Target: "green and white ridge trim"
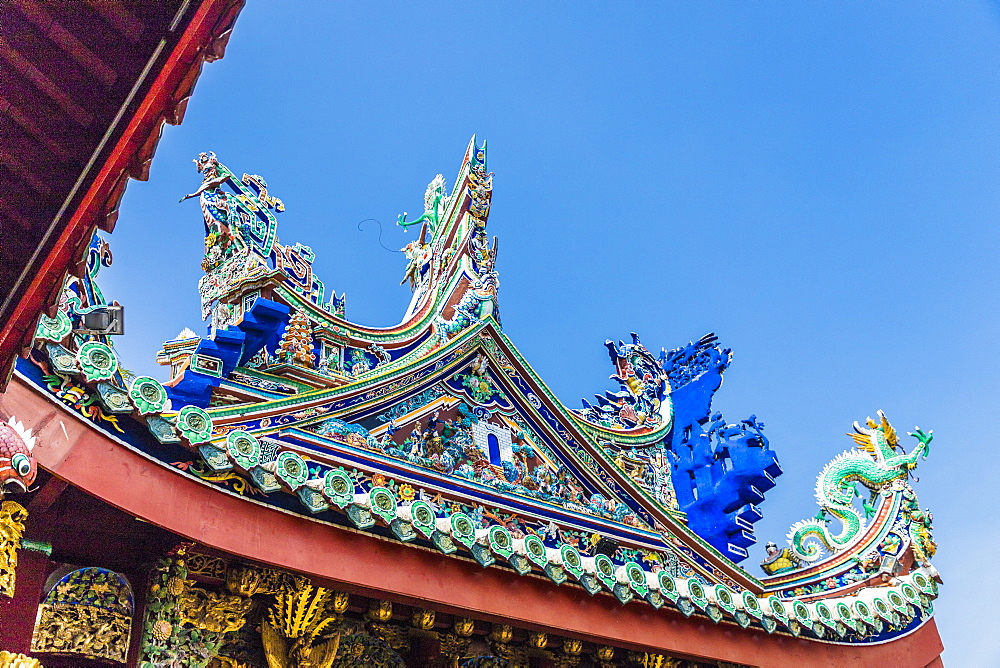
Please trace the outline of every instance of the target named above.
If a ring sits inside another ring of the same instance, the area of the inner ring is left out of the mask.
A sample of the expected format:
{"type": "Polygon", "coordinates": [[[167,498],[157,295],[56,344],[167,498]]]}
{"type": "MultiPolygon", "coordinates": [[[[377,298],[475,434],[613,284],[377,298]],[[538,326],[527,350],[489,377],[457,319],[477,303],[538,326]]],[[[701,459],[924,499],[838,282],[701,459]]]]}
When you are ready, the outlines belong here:
{"type": "Polygon", "coordinates": [[[916,619],[929,619],[938,590],[933,569],[927,566],[893,579],[891,586],[865,587],[847,596],[811,601],[754,595],[751,591],[737,592],[723,584],[706,584],[693,577],[676,577],[662,570],[648,570],[634,560],[618,565],[606,555],[583,556],[575,546],[563,543],[551,548],[535,535],[516,538],[503,526],[476,527],[473,519],[463,512],[450,512],[420,500],[402,501],[385,485],[358,492],[354,481],[344,469],[331,469],[315,476],[303,456],[271,439],[259,438],[245,431],[233,431],[224,436],[215,434],[212,415],[200,408],[186,405],[173,413],[161,383],[149,377],[134,378],[129,387],[119,387],[120,376],[117,356],[112,347],[94,341],[83,345],[76,356],[51,340],[45,347],[56,370],[103,385],[101,396],[115,396],[115,412],[133,411],[160,443],[188,443],[214,472],[242,471],[264,495],[280,491],[296,494],[311,514],[336,509],[359,531],[383,525],[402,543],[424,538],[444,554],[466,553],[484,567],[504,565],[521,575],[543,575],[559,586],[571,579],[592,596],[606,591],[625,604],[639,598],[655,608],[670,606],[685,615],[702,614],[716,623],[757,624],[769,633],[782,632],[842,642],[874,636],[888,629],[902,629],[916,619]]]}
{"type": "Polygon", "coordinates": [[[915,618],[925,619],[931,615],[938,588],[930,571],[922,568],[895,579],[892,586],[864,588],[849,596],[813,601],[756,596],[749,591],[737,592],[721,583],[708,585],[695,578],[675,577],[662,570],[648,570],[633,560],[617,566],[607,555],[582,556],[575,546],[563,543],[551,548],[533,534],[517,539],[503,526],[478,527],[466,513],[437,510],[424,500],[402,501],[386,486],[377,486],[366,492],[355,492],[355,482],[343,469],[333,469],[318,477],[304,478],[308,463],[292,450],[273,451],[271,461],[260,463],[262,455],[258,438],[244,432],[229,433],[224,452],[227,470],[234,468],[246,471],[255,485],[267,494],[279,489],[296,494],[312,513],[333,509],[343,512],[353,526],[361,531],[384,525],[402,542],[425,539],[444,554],[466,553],[484,567],[503,565],[522,575],[543,575],[559,586],[572,580],[591,595],[607,591],[623,604],[640,599],[657,608],[669,606],[688,616],[699,613],[716,623],[731,622],[745,628],[756,623],[769,633],[784,632],[835,641],[873,636],[891,628],[903,628],[915,618]],[[269,479],[260,478],[261,469],[271,474],[269,479]]]}

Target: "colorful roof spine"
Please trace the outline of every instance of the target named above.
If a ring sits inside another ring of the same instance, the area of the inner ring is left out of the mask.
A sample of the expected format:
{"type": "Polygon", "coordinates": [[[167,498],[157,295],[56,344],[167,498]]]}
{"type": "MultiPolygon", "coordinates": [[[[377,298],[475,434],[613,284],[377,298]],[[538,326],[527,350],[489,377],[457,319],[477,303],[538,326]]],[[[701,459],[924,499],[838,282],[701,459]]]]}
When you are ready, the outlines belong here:
{"type": "Polygon", "coordinates": [[[330,295],[312,271],[313,252],[306,246],[279,243],[275,216],[285,208],[258,175],[238,179],[209,152],[195,160],[204,180],[197,192],[205,225],[205,275],[198,286],[210,331],[203,337],[185,328],[156,358],[171,369],[167,383],[123,370],[109,338],[79,329],[80,314],[108,303],[95,285],[97,269],[111,261],[104,242],[95,238],[86,275],[68,280],[54,318],[42,318],[30,358],[19,365],[20,373],[91,424],[178,473],[334,528],[345,526],[439,551],[522,574],[535,573],[593,595],[603,591],[625,604],[633,599],[711,620],[835,642],[881,642],[915,630],[930,617],[939,580],[932,563],[931,515],[919,507],[907,476],[928,450],[931,432],[913,431],[919,445],[902,455],[894,431],[883,415],[855,428],[858,450],[838,456],[819,476],[820,516],[793,526],[788,548],[770,544],[760,580],[736,565],[751,544],[760,501],[782,471],[756,417],[729,424],[710,405],[732,356],[712,335],[654,356],[633,333],[630,342],[606,342],[618,388],[570,410],[555,397],[503,332],[498,319],[497,242],[485,234],[493,186],[485,148],[472,141],[450,190],[440,174],[427,187],[422,215],[397,221],[420,232],[406,247],[403,277],[413,294],[400,324],[380,329],[346,321],[343,296],[330,295]]]}

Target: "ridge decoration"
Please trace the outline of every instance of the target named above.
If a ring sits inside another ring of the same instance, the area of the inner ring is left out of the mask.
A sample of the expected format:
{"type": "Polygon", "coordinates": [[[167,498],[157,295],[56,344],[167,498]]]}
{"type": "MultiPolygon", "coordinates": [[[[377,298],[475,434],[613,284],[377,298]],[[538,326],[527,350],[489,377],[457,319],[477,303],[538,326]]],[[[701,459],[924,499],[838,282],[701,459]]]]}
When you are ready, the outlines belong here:
{"type": "MultiPolygon", "coordinates": [[[[855,422],[852,437],[857,445],[857,450],[843,452],[827,464],[817,479],[816,496],[820,509],[816,518],[798,522],[792,526],[788,536],[794,557],[804,562],[816,562],[826,551],[834,553],[841,551],[861,533],[867,520],[874,516],[876,509],[871,502],[880,495],[902,493],[910,488],[906,481],[920,458],[926,458],[934,432],[917,428],[910,435],[917,439],[918,445],[909,453],[896,454],[901,449],[896,432],[883,413],[878,411],[879,422],[868,418],[864,427],[855,422]],[[833,534],[828,525],[831,516],[842,524],[840,532],[833,534]],[[871,501],[863,498],[855,483],[859,483],[871,493],[871,501]],[[863,507],[862,513],[853,504],[855,498],[861,498],[863,507]]],[[[934,550],[920,549],[923,555],[934,550]]]]}
{"type": "MultiPolygon", "coordinates": [[[[194,160],[203,183],[186,198],[199,198],[205,244],[199,289],[205,326],[202,334],[185,327],[156,354],[169,380],[139,377],[124,368],[110,339],[78,328],[82,314],[109,304],[95,283],[98,268],[111,262],[107,244],[95,234],[83,275],[67,277],[54,317],[41,320],[30,357],[17,365],[19,374],[97,428],[198,483],[308,518],[331,531],[345,527],[439,552],[580,589],[724,623],[844,643],[882,642],[909,632],[930,618],[937,590],[931,513],[920,509],[908,475],[928,450],[932,433],[916,430],[917,448],[904,455],[885,416],[856,428],[859,450],[841,455],[823,470],[816,487],[821,517],[793,525],[787,549],[769,543],[761,580],[736,566],[749,555],[765,495],[783,471],[757,416],[728,422],[711,404],[733,356],[712,334],[654,355],[633,332],[630,342],[606,340],[616,387],[575,409],[560,402],[502,329],[499,305],[498,241],[487,234],[493,184],[485,146],[472,139],[451,188],[439,174],[426,189],[422,216],[398,218],[400,228],[419,227],[419,236],[404,248],[403,280],[412,290],[400,324],[375,328],[346,320],[344,295],[338,296],[313,274],[314,250],[300,243],[285,245],[278,238],[277,215],[286,210],[260,175],[237,176],[208,151],[194,160]]],[[[250,602],[262,584],[249,575],[212,589],[189,574],[193,562],[177,552],[158,566],[141,641],[148,665],[179,659],[187,665],[239,665],[224,649],[244,635],[252,616],[268,649],[269,665],[341,665],[344,656],[390,656],[409,639],[390,626],[392,607],[369,610],[366,636],[341,625],[338,594],[295,580],[267,584],[267,613],[250,602]]],[[[0,449],[19,439],[30,455],[30,432],[9,422],[0,427],[0,449]]],[[[32,485],[30,471],[13,476],[0,467],[0,484],[15,491],[32,485]]],[[[510,629],[496,626],[490,650],[510,654],[510,629]]],[[[455,658],[469,646],[458,624],[445,643],[455,658]]],[[[581,647],[565,641],[559,656],[571,664],[581,647]]],[[[428,632],[435,622],[415,613],[413,625],[428,632]]],[[[547,640],[534,636],[529,645],[541,652],[547,640]]]]}

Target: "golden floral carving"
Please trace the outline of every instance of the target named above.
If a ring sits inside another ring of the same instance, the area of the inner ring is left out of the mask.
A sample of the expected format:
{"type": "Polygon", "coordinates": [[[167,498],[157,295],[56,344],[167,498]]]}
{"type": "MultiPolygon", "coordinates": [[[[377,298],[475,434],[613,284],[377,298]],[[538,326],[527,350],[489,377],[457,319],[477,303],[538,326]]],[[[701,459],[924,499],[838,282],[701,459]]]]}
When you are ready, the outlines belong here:
{"type": "Polygon", "coordinates": [[[375,622],[368,623],[368,630],[370,635],[380,640],[392,649],[396,651],[405,650],[409,648],[410,644],[410,634],[403,628],[388,624],[382,624],[375,622]]]}
{"type": "Polygon", "coordinates": [[[70,571],[51,587],[39,609],[31,643],[31,651],[77,655],[120,662],[124,662],[130,642],[132,617],[132,595],[130,585],[120,574],[104,569],[90,567],[70,571]]]}
{"type": "Polygon", "coordinates": [[[166,584],[166,589],[168,593],[175,597],[182,595],[186,591],[187,585],[186,581],[178,577],[171,577],[166,584]]]}
{"type": "Polygon", "coordinates": [[[261,622],[261,635],[269,668],[329,668],[335,660],[340,639],[340,626],[342,619],[334,610],[341,605],[346,609],[346,599],[325,588],[304,584],[295,589],[279,592],[266,620],[261,622]]]}
{"type": "Polygon", "coordinates": [[[495,642],[503,644],[508,643],[513,639],[513,630],[510,625],[502,624],[494,624],[491,635],[491,637],[495,642]]]}
{"type": "Polygon", "coordinates": [[[493,654],[506,660],[515,668],[526,668],[529,664],[528,653],[527,649],[518,645],[510,644],[514,636],[513,628],[509,625],[505,624],[493,624],[492,630],[490,636],[492,650],[493,654]]]}
{"type": "Polygon", "coordinates": [[[531,646],[539,649],[543,649],[547,646],[548,640],[547,634],[542,632],[531,632],[528,637],[528,641],[531,646]]]}
{"type": "Polygon", "coordinates": [[[188,570],[189,576],[201,576],[216,579],[226,579],[227,575],[228,562],[224,559],[203,554],[191,552],[186,555],[185,560],[185,565],[188,570]]]}
{"type": "Polygon", "coordinates": [[[15,592],[17,559],[17,551],[20,547],[28,512],[24,507],[13,501],[1,501],[0,506],[0,594],[9,597],[13,597],[15,592]]]}
{"type": "Polygon", "coordinates": [[[423,630],[428,630],[433,628],[435,623],[435,611],[424,609],[414,609],[412,614],[411,623],[415,628],[423,630]]]}
{"type": "Polygon", "coordinates": [[[263,578],[259,589],[257,593],[266,593],[277,594],[285,592],[294,592],[299,590],[303,587],[309,585],[309,580],[303,576],[272,569],[260,569],[263,575],[263,578]]]}
{"type": "Polygon", "coordinates": [[[229,569],[226,578],[226,587],[231,593],[248,597],[253,595],[259,593],[264,583],[265,574],[263,570],[250,567],[237,567],[229,569]]]}
{"type": "Polygon", "coordinates": [[[164,641],[171,637],[173,631],[173,627],[170,622],[164,619],[159,619],[153,624],[151,633],[156,640],[164,641]]]}
{"type": "MultiPolygon", "coordinates": [[[[562,642],[562,654],[554,656],[554,666],[558,668],[573,668],[581,663],[581,656],[583,649],[583,644],[581,640],[570,638],[564,638],[562,642]]],[[[597,664],[603,667],[609,665],[602,661],[597,664]]]]}
{"type": "Polygon", "coordinates": [[[231,593],[243,596],[252,596],[256,594],[276,594],[284,592],[293,592],[308,584],[308,579],[302,576],[269,568],[233,564],[228,566],[225,574],[226,587],[231,593]]]}
{"type": "Polygon", "coordinates": [[[383,622],[389,621],[392,617],[392,603],[387,601],[373,601],[367,613],[368,618],[374,621],[383,622]]]}
{"type": "Polygon", "coordinates": [[[333,592],[329,606],[335,613],[340,614],[344,613],[348,609],[349,601],[349,597],[347,593],[341,592],[333,592]]]}
{"type": "Polygon", "coordinates": [[[681,663],[680,659],[675,659],[664,655],[652,653],[630,652],[629,656],[631,660],[644,668],[677,668],[681,663]]]}
{"type": "Polygon", "coordinates": [[[191,587],[179,598],[179,608],[182,620],[200,629],[217,633],[226,633],[239,630],[246,622],[246,615],[253,603],[250,599],[235,595],[215,593],[196,587],[191,587]]]}
{"type": "Polygon", "coordinates": [[[0,651],[0,668],[44,668],[39,660],[19,653],[14,653],[6,651],[0,651]]]}
{"type": "Polygon", "coordinates": [[[35,628],[31,646],[32,652],[68,653],[125,663],[131,630],[131,616],[93,606],[66,604],[42,604],[39,609],[39,618],[35,628]]]}
{"type": "Polygon", "coordinates": [[[459,660],[465,656],[469,649],[471,642],[468,637],[463,637],[453,634],[445,634],[440,637],[440,652],[449,660],[450,664],[453,668],[459,666],[459,660]]]}
{"type": "Polygon", "coordinates": [[[577,656],[581,654],[583,647],[581,640],[570,638],[563,639],[563,652],[570,656],[577,656]]]}
{"type": "Polygon", "coordinates": [[[208,664],[207,668],[252,668],[247,664],[232,658],[223,656],[215,656],[208,664]]]}
{"type": "Polygon", "coordinates": [[[475,621],[468,618],[461,618],[455,620],[453,627],[456,634],[461,637],[468,637],[472,635],[475,629],[475,621]]]}

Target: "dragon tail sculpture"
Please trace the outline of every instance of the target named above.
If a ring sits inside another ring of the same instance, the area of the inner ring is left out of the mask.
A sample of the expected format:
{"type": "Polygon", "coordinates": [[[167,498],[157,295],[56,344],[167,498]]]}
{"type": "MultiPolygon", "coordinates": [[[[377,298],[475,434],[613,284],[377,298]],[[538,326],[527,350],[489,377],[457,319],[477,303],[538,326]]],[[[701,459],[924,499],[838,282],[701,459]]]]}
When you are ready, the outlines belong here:
{"type": "Polygon", "coordinates": [[[909,434],[918,440],[917,446],[908,454],[903,452],[894,429],[883,413],[878,411],[879,422],[868,418],[864,427],[854,422],[855,433],[849,434],[857,444],[857,450],[843,452],[832,460],[817,477],[816,496],[820,511],[815,518],[797,522],[791,527],[788,537],[794,556],[804,562],[814,562],[827,552],[835,553],[841,550],[859,535],[875,511],[873,500],[898,480],[905,481],[921,457],[926,458],[934,432],[917,429],[909,434]],[[853,504],[855,497],[861,496],[856,483],[868,488],[872,500],[863,502],[864,514],[853,504]],[[841,530],[835,534],[828,525],[831,518],[841,522],[841,530]]]}

